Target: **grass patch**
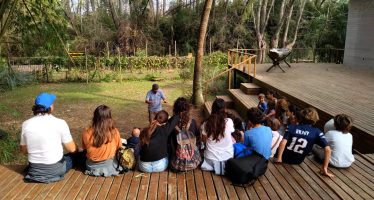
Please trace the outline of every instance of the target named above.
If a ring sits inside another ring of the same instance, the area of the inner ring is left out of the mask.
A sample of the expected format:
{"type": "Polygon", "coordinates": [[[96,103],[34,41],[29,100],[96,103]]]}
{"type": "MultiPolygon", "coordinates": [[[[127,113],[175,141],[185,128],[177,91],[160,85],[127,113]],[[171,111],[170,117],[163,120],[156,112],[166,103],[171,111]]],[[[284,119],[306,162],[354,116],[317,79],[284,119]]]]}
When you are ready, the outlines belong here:
{"type": "Polygon", "coordinates": [[[0,129],[0,162],[1,164],[5,164],[20,159],[17,152],[19,147],[19,139],[15,139],[11,134],[0,129]]]}

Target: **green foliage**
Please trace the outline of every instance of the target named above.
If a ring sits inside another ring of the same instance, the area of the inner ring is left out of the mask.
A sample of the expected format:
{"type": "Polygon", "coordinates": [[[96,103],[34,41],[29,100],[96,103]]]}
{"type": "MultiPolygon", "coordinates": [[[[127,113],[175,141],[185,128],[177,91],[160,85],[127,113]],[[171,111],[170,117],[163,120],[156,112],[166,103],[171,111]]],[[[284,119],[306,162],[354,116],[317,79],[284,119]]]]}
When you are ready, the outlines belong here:
{"type": "Polygon", "coordinates": [[[13,138],[9,133],[4,131],[0,129],[0,164],[5,164],[15,160],[16,151],[18,150],[19,144],[19,140],[13,138]]]}

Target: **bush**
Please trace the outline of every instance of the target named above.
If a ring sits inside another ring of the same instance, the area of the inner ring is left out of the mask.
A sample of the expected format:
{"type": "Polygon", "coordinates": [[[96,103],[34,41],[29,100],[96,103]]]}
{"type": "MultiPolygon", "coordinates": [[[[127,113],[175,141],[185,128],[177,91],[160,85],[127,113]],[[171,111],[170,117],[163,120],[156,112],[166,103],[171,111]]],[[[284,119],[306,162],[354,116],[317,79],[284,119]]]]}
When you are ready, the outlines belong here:
{"type": "Polygon", "coordinates": [[[3,164],[13,161],[15,156],[14,156],[16,151],[17,151],[19,146],[19,142],[18,140],[11,137],[10,134],[0,129],[0,136],[1,134],[0,141],[0,163],[3,164]]]}

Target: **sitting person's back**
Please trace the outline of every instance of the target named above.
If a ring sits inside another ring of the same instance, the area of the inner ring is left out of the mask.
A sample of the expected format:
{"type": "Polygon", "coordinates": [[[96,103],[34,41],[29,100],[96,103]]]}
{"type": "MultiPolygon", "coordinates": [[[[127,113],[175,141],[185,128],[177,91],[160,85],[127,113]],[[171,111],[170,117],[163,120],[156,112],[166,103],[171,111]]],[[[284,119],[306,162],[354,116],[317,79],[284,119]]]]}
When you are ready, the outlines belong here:
{"type": "Polygon", "coordinates": [[[272,133],[271,129],[269,127],[261,125],[261,123],[263,120],[264,116],[262,112],[257,108],[250,108],[247,113],[247,115],[250,125],[251,123],[252,128],[248,130],[244,133],[244,144],[251,150],[255,151],[263,156],[267,159],[269,159],[271,155],[272,133]]]}
{"type": "Polygon", "coordinates": [[[56,97],[54,94],[42,93],[36,97],[33,109],[34,116],[26,121],[22,125],[22,132],[20,146],[21,152],[28,154],[28,159],[29,165],[26,171],[25,181],[27,181],[48,183],[61,180],[66,172],[73,167],[73,158],[72,154],[67,154],[63,155],[63,145],[69,153],[75,152],[77,149],[70,133],[69,127],[64,120],[57,118],[52,115],[54,108],[53,104],[56,97]]]}
{"type": "Polygon", "coordinates": [[[134,155],[137,159],[138,158],[140,151],[140,138],[139,138],[141,130],[138,128],[134,128],[132,131],[132,135],[131,137],[127,139],[127,147],[133,149],[134,153],[134,155]]]}
{"type": "Polygon", "coordinates": [[[169,135],[170,135],[179,121],[179,115],[174,116],[168,120],[168,114],[165,110],[161,110],[156,114],[155,118],[152,122],[149,127],[143,129],[140,134],[140,150],[139,169],[144,172],[159,172],[164,171],[167,167],[169,162],[167,150],[167,143],[169,135]]]}
{"type": "Polygon", "coordinates": [[[334,176],[328,172],[328,163],[331,154],[331,150],[327,142],[323,133],[318,128],[312,127],[319,119],[317,111],[313,108],[306,108],[301,111],[302,117],[300,124],[294,125],[289,126],[278,149],[277,157],[274,162],[283,162],[291,164],[299,164],[304,161],[305,157],[311,152],[314,144],[316,144],[324,148],[325,154],[326,156],[321,171],[325,175],[330,177],[334,176]]]}
{"type": "Polygon", "coordinates": [[[218,175],[223,175],[224,173],[225,163],[228,159],[232,158],[234,153],[233,144],[231,133],[234,132],[234,127],[233,122],[230,118],[226,118],[225,109],[225,103],[223,99],[218,98],[213,102],[212,109],[212,113],[207,120],[202,126],[202,136],[203,140],[206,144],[206,148],[204,152],[204,159],[200,169],[208,171],[214,171],[218,175]]]}
{"type": "MultiPolygon", "coordinates": [[[[326,139],[330,146],[331,150],[331,157],[329,163],[335,167],[341,168],[345,168],[351,166],[355,159],[352,153],[353,137],[349,132],[352,126],[352,118],[344,114],[338,114],[333,119],[333,123],[335,130],[328,131],[325,135],[326,139]]],[[[320,147],[313,147],[313,151],[320,159],[324,159],[324,154],[320,147]]]]}
{"type": "Polygon", "coordinates": [[[122,145],[119,131],[114,126],[113,120],[111,116],[111,112],[110,108],[104,105],[100,105],[95,109],[91,127],[85,129],[82,135],[82,148],[87,151],[86,156],[87,156],[86,167],[86,174],[94,176],[109,176],[118,175],[122,169],[121,167],[117,168],[118,166],[116,159],[114,159],[116,152],[122,145]]]}

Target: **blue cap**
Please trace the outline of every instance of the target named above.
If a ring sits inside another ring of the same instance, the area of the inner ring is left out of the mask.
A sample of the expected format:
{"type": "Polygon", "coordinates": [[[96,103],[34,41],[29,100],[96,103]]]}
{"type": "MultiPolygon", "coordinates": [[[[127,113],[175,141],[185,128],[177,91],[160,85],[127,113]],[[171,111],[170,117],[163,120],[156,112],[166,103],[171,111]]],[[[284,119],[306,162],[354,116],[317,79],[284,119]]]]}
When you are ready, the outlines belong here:
{"type": "Polygon", "coordinates": [[[42,93],[38,95],[35,100],[35,105],[37,105],[44,106],[46,109],[50,108],[50,107],[54,102],[56,98],[56,95],[47,93],[42,93]]]}

